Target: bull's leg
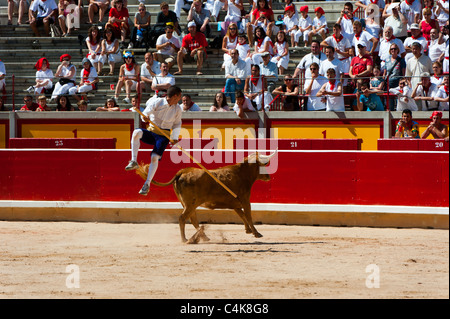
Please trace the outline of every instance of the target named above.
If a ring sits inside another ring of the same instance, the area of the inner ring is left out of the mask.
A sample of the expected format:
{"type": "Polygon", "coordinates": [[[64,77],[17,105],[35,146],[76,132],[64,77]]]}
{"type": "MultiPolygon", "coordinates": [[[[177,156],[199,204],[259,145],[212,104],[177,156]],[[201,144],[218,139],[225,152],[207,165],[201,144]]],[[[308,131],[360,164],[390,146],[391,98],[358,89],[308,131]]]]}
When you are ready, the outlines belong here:
{"type": "Polygon", "coordinates": [[[236,208],[235,211],[242,220],[244,224],[246,233],[248,234],[252,233],[252,231],[247,221],[244,213],[241,208],[236,208]]]}
{"type": "MultiPolygon", "coordinates": [[[[198,232],[200,229],[200,228],[196,212],[195,212],[191,215],[190,219],[192,224],[196,229],[198,232]]],[[[200,235],[200,238],[204,241],[210,241],[210,240],[203,231],[202,231],[200,235]]]]}
{"type": "Polygon", "coordinates": [[[183,213],[180,215],[179,219],[179,223],[180,231],[182,242],[186,242],[187,240],[185,234],[185,228],[186,220],[190,218],[193,213],[195,213],[196,207],[192,206],[186,206],[184,209],[183,213]]]}
{"type": "Polygon", "coordinates": [[[243,206],[245,217],[254,236],[257,238],[263,237],[263,235],[258,232],[254,226],[251,214],[251,208],[250,204],[243,206]]]}

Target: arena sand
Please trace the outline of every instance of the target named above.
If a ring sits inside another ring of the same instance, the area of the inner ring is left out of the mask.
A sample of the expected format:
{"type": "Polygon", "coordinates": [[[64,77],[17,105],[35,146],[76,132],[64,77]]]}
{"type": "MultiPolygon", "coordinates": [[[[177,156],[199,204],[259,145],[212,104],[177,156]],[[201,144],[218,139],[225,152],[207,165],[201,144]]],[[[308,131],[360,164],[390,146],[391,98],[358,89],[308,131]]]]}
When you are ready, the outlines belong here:
{"type": "MultiPolygon", "coordinates": [[[[269,298],[292,299],[313,298],[449,298],[449,230],[286,226],[278,225],[257,225],[257,229],[265,236],[257,239],[245,233],[243,225],[206,225],[206,233],[212,241],[193,245],[181,244],[178,224],[124,224],[57,222],[2,222],[0,226],[0,298],[190,298],[250,299],[269,298]]],[[[194,228],[187,224],[187,237],[194,235],[194,228]]]]}

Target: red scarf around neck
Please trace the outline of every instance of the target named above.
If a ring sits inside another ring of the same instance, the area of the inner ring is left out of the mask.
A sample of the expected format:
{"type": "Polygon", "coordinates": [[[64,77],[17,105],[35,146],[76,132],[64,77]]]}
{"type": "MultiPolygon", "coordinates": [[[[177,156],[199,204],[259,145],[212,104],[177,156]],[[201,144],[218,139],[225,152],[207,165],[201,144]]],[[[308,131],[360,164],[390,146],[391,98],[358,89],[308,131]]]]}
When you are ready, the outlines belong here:
{"type": "Polygon", "coordinates": [[[264,40],[265,39],[257,39],[257,45],[259,48],[262,44],[264,40]]]}
{"type": "Polygon", "coordinates": [[[413,4],[414,0],[408,0],[410,1],[406,0],[405,0],[407,4],[411,6],[413,4]]]}
{"type": "Polygon", "coordinates": [[[445,86],[444,84],[444,89],[447,95],[449,95],[449,86],[445,86]]]}
{"type": "Polygon", "coordinates": [[[84,68],[83,69],[83,80],[85,83],[89,83],[88,79],[91,71],[91,68],[88,69],[88,70],[84,68]]]}
{"type": "Polygon", "coordinates": [[[359,39],[361,35],[362,31],[361,32],[357,34],[355,32],[355,36],[358,41],[359,41],[359,39]]]}
{"type": "Polygon", "coordinates": [[[259,79],[259,77],[257,77],[251,76],[251,81],[255,87],[256,86],[257,86],[259,79]]]}
{"type": "Polygon", "coordinates": [[[337,37],[333,34],[333,37],[336,41],[338,43],[343,39],[343,35],[341,33],[339,38],[335,38],[337,37]]]}
{"type": "Polygon", "coordinates": [[[130,63],[132,64],[125,64],[126,68],[128,71],[132,71],[134,68],[134,63],[130,63]]]}
{"type": "Polygon", "coordinates": [[[330,80],[329,82],[330,86],[330,90],[333,91],[335,87],[336,81],[333,83],[332,84],[330,80]]]}

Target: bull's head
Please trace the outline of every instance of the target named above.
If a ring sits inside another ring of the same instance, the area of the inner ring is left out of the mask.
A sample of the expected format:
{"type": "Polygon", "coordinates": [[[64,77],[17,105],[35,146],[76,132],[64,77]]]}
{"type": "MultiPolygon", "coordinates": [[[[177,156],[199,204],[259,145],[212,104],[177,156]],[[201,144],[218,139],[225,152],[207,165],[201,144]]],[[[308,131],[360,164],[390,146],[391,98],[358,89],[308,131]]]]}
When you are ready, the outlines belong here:
{"type": "Polygon", "coordinates": [[[270,179],[270,175],[265,167],[269,165],[271,159],[275,157],[277,153],[277,149],[273,154],[269,155],[264,155],[260,154],[257,152],[250,155],[249,155],[247,159],[248,163],[254,163],[258,164],[259,168],[259,174],[258,179],[265,181],[269,181],[270,179]]]}

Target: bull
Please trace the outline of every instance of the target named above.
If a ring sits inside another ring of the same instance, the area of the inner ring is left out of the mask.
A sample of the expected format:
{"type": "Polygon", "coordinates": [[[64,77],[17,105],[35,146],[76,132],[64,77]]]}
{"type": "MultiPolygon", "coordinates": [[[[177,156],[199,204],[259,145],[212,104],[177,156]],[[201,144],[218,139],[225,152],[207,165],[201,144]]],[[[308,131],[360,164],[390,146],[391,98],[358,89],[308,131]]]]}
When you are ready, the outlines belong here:
{"type": "MultiPolygon", "coordinates": [[[[210,171],[213,175],[237,195],[236,199],[202,169],[190,167],[179,170],[169,182],[165,183],[161,183],[153,180],[152,184],[162,187],[168,186],[173,184],[174,192],[181,203],[184,209],[179,218],[179,224],[182,242],[186,242],[185,229],[186,220],[190,219],[193,226],[200,232],[199,224],[196,213],[196,209],[200,206],[210,209],[231,209],[235,211],[242,220],[245,226],[246,233],[252,233],[256,238],[263,237],[256,229],[252,221],[250,198],[252,185],[258,180],[269,181],[270,177],[265,168],[269,163],[270,159],[276,154],[276,152],[271,155],[267,156],[256,153],[247,157],[241,162],[236,164],[223,167],[210,171]]],[[[138,167],[136,173],[146,180],[147,177],[148,165],[138,167]]],[[[208,240],[205,234],[204,239],[208,240]]]]}

